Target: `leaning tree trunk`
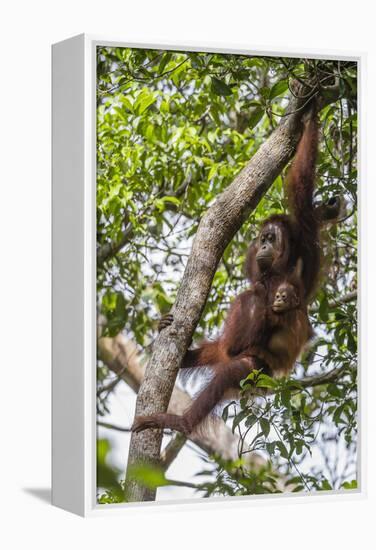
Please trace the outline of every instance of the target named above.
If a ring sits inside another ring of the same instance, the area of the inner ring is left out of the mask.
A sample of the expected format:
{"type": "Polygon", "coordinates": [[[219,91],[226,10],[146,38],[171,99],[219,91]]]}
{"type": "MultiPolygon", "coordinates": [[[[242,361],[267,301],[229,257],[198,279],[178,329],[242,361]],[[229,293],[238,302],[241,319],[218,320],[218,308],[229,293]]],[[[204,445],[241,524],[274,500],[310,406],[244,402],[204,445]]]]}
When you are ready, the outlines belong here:
{"type": "MultiPolygon", "coordinates": [[[[294,154],[301,132],[301,117],[304,110],[304,100],[292,97],[280,124],[229,186],[217,199],[201,219],[193,244],[192,249],[172,311],[174,320],[172,325],[162,331],[155,340],[151,357],[146,369],[145,377],[138,394],[135,415],[143,415],[165,412],[168,406],[180,364],[189,345],[204,308],[218,264],[226,247],[276,178],[294,154]]],[[[157,464],[160,456],[160,451],[163,434],[162,430],[146,430],[139,433],[133,433],[131,438],[127,469],[126,488],[126,499],[133,502],[155,500],[156,490],[144,487],[132,475],[132,470],[136,464],[157,464]]]]}

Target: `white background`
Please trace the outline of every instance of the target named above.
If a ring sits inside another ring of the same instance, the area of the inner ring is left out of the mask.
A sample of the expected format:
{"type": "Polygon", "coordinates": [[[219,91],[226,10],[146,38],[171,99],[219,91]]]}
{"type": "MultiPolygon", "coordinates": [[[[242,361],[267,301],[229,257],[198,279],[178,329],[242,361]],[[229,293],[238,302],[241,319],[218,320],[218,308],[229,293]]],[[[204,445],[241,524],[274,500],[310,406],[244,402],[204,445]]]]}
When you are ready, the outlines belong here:
{"type": "Polygon", "coordinates": [[[77,0],[52,1],[32,0],[3,4],[1,18],[0,106],[1,174],[0,214],[1,256],[1,354],[0,507],[0,544],[5,548],[126,548],[234,548],[241,544],[251,548],[318,548],[369,548],[373,547],[376,509],[375,482],[375,401],[371,392],[376,391],[375,368],[371,345],[374,338],[375,323],[363,328],[363,351],[362,364],[369,404],[366,438],[368,450],[368,498],[356,501],[316,501],[308,497],[295,504],[288,502],[279,505],[265,501],[258,505],[239,506],[231,502],[224,504],[125,511],[116,516],[84,520],[50,506],[47,501],[50,476],[50,44],[82,32],[137,42],[221,42],[230,46],[288,48],[337,49],[368,52],[367,100],[364,106],[367,122],[366,148],[368,160],[367,173],[360,185],[367,186],[362,215],[367,231],[368,247],[362,237],[363,275],[367,274],[368,288],[363,284],[363,311],[367,305],[370,318],[375,301],[375,290],[371,286],[375,278],[375,185],[376,34],[372,3],[339,0],[243,2],[239,0],[229,2],[196,0],[89,1],[77,0]]]}

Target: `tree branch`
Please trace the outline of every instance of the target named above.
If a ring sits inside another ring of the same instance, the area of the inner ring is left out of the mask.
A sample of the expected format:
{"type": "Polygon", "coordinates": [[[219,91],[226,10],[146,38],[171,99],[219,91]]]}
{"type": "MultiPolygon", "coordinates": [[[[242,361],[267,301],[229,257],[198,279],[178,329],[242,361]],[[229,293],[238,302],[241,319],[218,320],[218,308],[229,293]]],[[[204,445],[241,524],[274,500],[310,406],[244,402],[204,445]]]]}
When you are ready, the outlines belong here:
{"type": "Polygon", "coordinates": [[[97,421],[97,425],[104,428],[108,429],[123,432],[128,433],[132,430],[130,428],[118,426],[111,423],[101,421],[97,421]]]}
{"type": "Polygon", "coordinates": [[[127,226],[122,233],[118,241],[114,242],[109,242],[104,244],[97,249],[97,268],[102,267],[104,263],[118,253],[133,236],[134,232],[133,226],[128,222],[127,226]]]}
{"type": "Polygon", "coordinates": [[[166,471],[177,456],[182,448],[183,448],[186,442],[186,437],[183,433],[175,432],[171,439],[162,452],[160,458],[160,464],[165,471],[166,471]]]}
{"type": "Polygon", "coordinates": [[[296,381],[304,388],[308,388],[330,383],[337,381],[337,380],[348,371],[347,367],[341,366],[343,367],[338,367],[326,373],[304,378],[296,381]]]}
{"type": "MultiPolygon", "coordinates": [[[[357,290],[354,290],[345,295],[344,296],[334,300],[329,301],[328,306],[331,310],[339,305],[345,304],[353,301],[357,299],[357,290]]],[[[310,307],[309,308],[309,313],[316,313],[320,310],[318,306],[312,306],[310,307]]]]}

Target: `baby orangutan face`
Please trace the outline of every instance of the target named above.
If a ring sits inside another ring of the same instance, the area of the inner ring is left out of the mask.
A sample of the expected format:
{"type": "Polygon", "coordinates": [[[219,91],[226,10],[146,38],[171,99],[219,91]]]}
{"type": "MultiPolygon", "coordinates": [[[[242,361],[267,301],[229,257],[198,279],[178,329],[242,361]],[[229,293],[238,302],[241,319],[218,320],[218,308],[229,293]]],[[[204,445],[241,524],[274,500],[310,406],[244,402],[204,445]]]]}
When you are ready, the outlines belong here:
{"type": "Polygon", "coordinates": [[[272,308],[273,312],[278,313],[283,313],[290,310],[294,309],[299,306],[300,302],[298,295],[294,286],[288,283],[282,283],[278,288],[273,301],[272,308]]]}

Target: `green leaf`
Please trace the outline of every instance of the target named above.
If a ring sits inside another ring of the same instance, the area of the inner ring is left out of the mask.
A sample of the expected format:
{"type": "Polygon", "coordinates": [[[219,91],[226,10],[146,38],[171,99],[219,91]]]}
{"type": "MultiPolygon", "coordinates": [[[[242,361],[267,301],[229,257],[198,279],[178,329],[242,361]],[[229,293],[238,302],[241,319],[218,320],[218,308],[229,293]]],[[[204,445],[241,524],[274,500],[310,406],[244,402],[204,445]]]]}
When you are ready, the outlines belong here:
{"type": "Polygon", "coordinates": [[[248,125],[250,129],[253,129],[259,122],[262,118],[264,114],[264,110],[261,108],[256,108],[252,113],[250,117],[248,125]]]}
{"type": "Polygon", "coordinates": [[[273,85],[273,86],[270,91],[269,95],[269,99],[273,99],[276,97],[281,95],[288,90],[288,81],[286,80],[282,80],[273,85]]]}
{"type": "Polygon", "coordinates": [[[339,397],[338,398],[342,397],[342,393],[343,393],[337,385],[333,383],[330,383],[327,389],[329,394],[335,397],[339,397]]]}
{"type": "Polygon", "coordinates": [[[248,384],[246,383],[252,383],[252,385],[256,381],[260,371],[256,370],[254,370],[250,372],[250,373],[245,379],[241,381],[240,385],[242,388],[248,384]]]}
{"type": "Polygon", "coordinates": [[[99,462],[104,463],[106,459],[107,455],[111,449],[109,441],[106,439],[97,439],[97,459],[99,462]]]}
{"type": "Polygon", "coordinates": [[[290,458],[289,457],[289,453],[286,447],[282,441],[278,441],[277,440],[276,445],[278,448],[282,457],[286,459],[290,458]]]}
{"type": "Polygon", "coordinates": [[[267,452],[268,452],[270,456],[273,456],[275,452],[276,442],[274,441],[272,442],[267,442],[265,446],[267,452]]]}
{"type": "Polygon", "coordinates": [[[283,389],[281,392],[281,401],[283,405],[287,408],[289,408],[291,404],[291,394],[290,390],[286,389],[283,389]]]}
{"type": "Polygon", "coordinates": [[[287,379],[286,386],[291,390],[303,390],[302,385],[300,381],[295,379],[289,379],[288,381],[287,379]]]}
{"type": "Polygon", "coordinates": [[[325,322],[328,320],[329,312],[329,306],[328,301],[326,295],[323,295],[319,306],[319,313],[321,320],[325,322]]]}
{"type": "Polygon", "coordinates": [[[234,405],[235,403],[235,401],[231,401],[231,402],[227,404],[224,408],[222,412],[222,418],[224,422],[226,422],[228,418],[229,410],[230,406],[234,405]]]}
{"type": "Polygon", "coordinates": [[[347,337],[347,345],[350,352],[351,353],[356,353],[357,349],[357,344],[353,334],[351,333],[353,332],[348,332],[347,337]]]}
{"type": "Polygon", "coordinates": [[[160,108],[160,112],[165,114],[169,113],[169,102],[165,100],[164,99],[161,103],[160,108]]]}
{"type": "Polygon", "coordinates": [[[270,424],[268,420],[266,418],[262,417],[259,419],[260,425],[265,437],[267,438],[270,432],[270,424]]]}
{"type": "Polygon", "coordinates": [[[356,478],[350,482],[345,482],[342,484],[342,488],[347,489],[357,489],[358,486],[356,478]]]}
{"type": "Polygon", "coordinates": [[[334,422],[338,427],[339,423],[343,423],[343,421],[341,418],[341,416],[345,408],[346,404],[347,403],[343,403],[336,409],[333,415],[333,420],[334,422]]]}
{"type": "Polygon", "coordinates": [[[180,201],[177,197],[173,196],[165,196],[160,199],[163,202],[168,202],[176,205],[179,206],[181,202],[180,201]]]}
{"type": "Polygon", "coordinates": [[[231,89],[224,81],[219,79],[215,77],[212,77],[211,83],[211,87],[214,94],[221,96],[228,96],[233,94],[232,90],[231,89]]]}
{"type": "Polygon", "coordinates": [[[219,110],[216,104],[214,103],[212,103],[210,107],[210,114],[212,117],[217,126],[221,127],[221,122],[219,110]]]}
{"type": "Polygon", "coordinates": [[[239,413],[236,416],[233,421],[232,427],[232,431],[234,434],[235,429],[240,423],[242,420],[248,416],[249,412],[246,408],[245,410],[243,410],[239,413]]]}
{"type": "Polygon", "coordinates": [[[254,414],[250,413],[247,417],[246,421],[245,422],[245,426],[248,427],[246,428],[251,427],[258,422],[258,417],[254,414]]]}
{"type": "Polygon", "coordinates": [[[138,96],[134,104],[134,110],[135,112],[138,116],[143,114],[149,106],[150,107],[156,100],[156,95],[146,88],[144,88],[138,96]]]}
{"type": "Polygon", "coordinates": [[[131,112],[133,112],[133,106],[131,100],[127,96],[123,95],[121,97],[121,101],[125,108],[129,110],[131,112]]]}
{"type": "Polygon", "coordinates": [[[177,197],[171,196],[165,196],[154,201],[154,204],[156,208],[159,212],[163,212],[166,208],[166,203],[176,204],[174,205],[178,206],[180,205],[180,201],[177,197]]]}
{"type": "Polygon", "coordinates": [[[105,439],[97,439],[97,481],[98,487],[106,488],[113,494],[116,500],[120,502],[124,499],[123,489],[118,481],[118,477],[120,473],[116,468],[110,466],[107,462],[107,456],[111,449],[109,441],[105,439]]]}
{"type": "Polygon", "coordinates": [[[165,52],[163,56],[159,65],[159,72],[161,76],[162,72],[163,74],[165,69],[167,64],[168,64],[172,57],[172,52],[165,52]]]}
{"type": "Polygon", "coordinates": [[[117,293],[115,310],[115,314],[120,317],[123,317],[125,313],[126,303],[126,302],[123,292],[118,292],[120,293],[117,293]]]}
{"type": "Polygon", "coordinates": [[[303,441],[299,440],[296,440],[295,442],[296,450],[296,454],[298,455],[302,454],[303,448],[303,441]]]}
{"type": "Polygon", "coordinates": [[[207,175],[208,180],[211,180],[217,173],[219,165],[218,163],[214,163],[209,171],[208,176],[207,175]]]}
{"type": "Polygon", "coordinates": [[[131,468],[130,472],[130,476],[138,481],[142,485],[148,488],[154,489],[161,486],[165,486],[169,484],[162,469],[162,468],[156,466],[140,465],[136,465],[131,468]]]}
{"type": "Polygon", "coordinates": [[[325,479],[322,481],[321,490],[331,490],[333,489],[331,485],[328,480],[325,479]]]}
{"type": "Polygon", "coordinates": [[[276,389],[275,388],[279,386],[278,385],[278,381],[267,375],[261,373],[257,378],[256,383],[256,387],[276,389]]]}

